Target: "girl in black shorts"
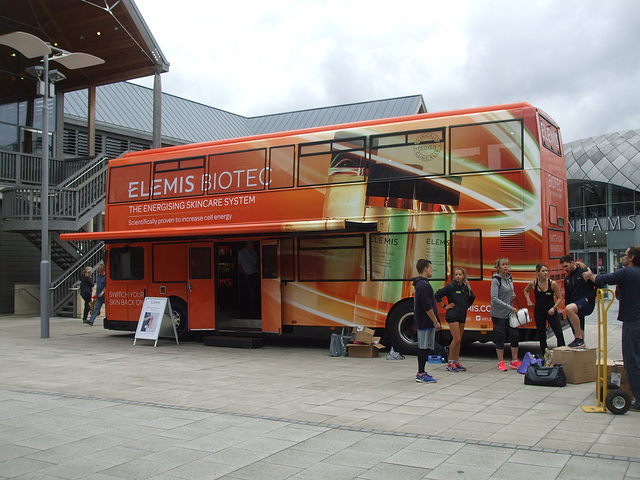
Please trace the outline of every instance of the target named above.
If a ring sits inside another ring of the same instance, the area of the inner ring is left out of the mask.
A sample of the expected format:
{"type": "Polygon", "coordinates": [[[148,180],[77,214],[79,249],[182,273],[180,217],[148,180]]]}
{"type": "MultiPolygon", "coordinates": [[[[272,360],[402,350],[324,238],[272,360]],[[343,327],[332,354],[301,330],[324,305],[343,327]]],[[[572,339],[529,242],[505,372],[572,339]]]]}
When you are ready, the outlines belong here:
{"type": "Polygon", "coordinates": [[[459,363],[459,357],[460,349],[468,308],[473,304],[475,297],[468,282],[466,271],[460,267],[456,267],[453,271],[453,281],[437,291],[435,295],[436,301],[445,309],[446,313],[445,317],[449,327],[452,336],[452,340],[449,351],[449,361],[446,367],[448,371],[455,372],[466,371],[466,368],[459,363]],[[446,296],[448,302],[445,306],[441,299],[446,296]]]}
{"type": "Polygon", "coordinates": [[[558,285],[555,281],[548,279],[548,266],[539,263],[536,267],[536,274],[537,278],[526,286],[524,290],[525,295],[529,307],[534,306],[530,299],[529,291],[534,290],[535,301],[534,316],[537,329],[537,335],[540,345],[541,353],[544,355],[547,345],[547,333],[546,335],[547,321],[556,336],[557,346],[564,346],[565,344],[560,318],[557,309],[562,301],[562,296],[558,285]]]}

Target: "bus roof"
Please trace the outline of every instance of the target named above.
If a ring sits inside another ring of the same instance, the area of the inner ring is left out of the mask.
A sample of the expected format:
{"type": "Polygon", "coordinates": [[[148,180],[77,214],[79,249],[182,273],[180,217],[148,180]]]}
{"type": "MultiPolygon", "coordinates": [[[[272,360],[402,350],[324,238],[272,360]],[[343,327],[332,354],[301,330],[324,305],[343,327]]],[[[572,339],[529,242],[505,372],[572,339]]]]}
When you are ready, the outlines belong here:
{"type": "MultiPolygon", "coordinates": [[[[188,145],[190,147],[204,147],[231,144],[239,142],[244,142],[256,140],[263,140],[292,135],[298,135],[325,131],[364,127],[375,125],[382,125],[415,120],[419,119],[440,118],[460,115],[480,113],[502,110],[509,110],[523,108],[535,108],[530,103],[524,102],[514,103],[454,110],[411,115],[399,117],[394,117],[341,124],[337,124],[304,129],[269,133],[244,137],[239,137],[221,140],[191,144],[166,147],[152,150],[155,153],[162,153],[164,154],[181,151],[188,145]]],[[[123,159],[136,159],[137,157],[149,155],[149,150],[128,153],[119,158],[123,159]]],[[[551,118],[545,114],[546,119],[551,118]]]]}

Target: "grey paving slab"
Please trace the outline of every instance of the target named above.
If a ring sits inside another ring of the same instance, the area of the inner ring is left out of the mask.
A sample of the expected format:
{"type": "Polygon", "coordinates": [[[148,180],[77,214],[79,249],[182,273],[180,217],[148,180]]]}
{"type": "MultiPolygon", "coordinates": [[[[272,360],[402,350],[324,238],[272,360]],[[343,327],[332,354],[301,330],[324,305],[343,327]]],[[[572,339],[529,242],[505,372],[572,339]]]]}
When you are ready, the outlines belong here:
{"type": "MultiPolygon", "coordinates": [[[[452,375],[441,365],[429,365],[429,370],[439,381],[434,385],[415,384],[415,359],[387,362],[384,356],[372,359],[330,358],[327,349],[278,342],[253,351],[207,347],[195,341],[176,345],[161,339],[157,348],[143,344],[134,345],[131,335],[83,326],[78,319],[51,318],[51,339],[39,338],[40,318],[7,316],[0,320],[0,478],[164,479],[201,478],[255,479],[394,478],[418,479],[583,478],[640,478],[640,415],[585,414],[580,407],[595,403],[594,383],[551,389],[524,386],[521,374],[496,371],[493,356],[477,355],[464,360],[470,371],[452,375]]],[[[609,332],[610,357],[620,357],[620,326],[612,322],[609,332]]],[[[587,340],[592,346],[595,340],[594,325],[587,325],[587,340]]]]}

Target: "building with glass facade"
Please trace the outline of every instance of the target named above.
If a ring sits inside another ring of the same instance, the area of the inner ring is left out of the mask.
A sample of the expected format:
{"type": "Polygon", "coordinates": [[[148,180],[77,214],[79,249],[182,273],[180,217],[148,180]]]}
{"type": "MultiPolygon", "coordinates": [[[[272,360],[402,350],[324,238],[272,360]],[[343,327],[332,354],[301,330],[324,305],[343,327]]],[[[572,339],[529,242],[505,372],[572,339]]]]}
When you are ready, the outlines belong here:
{"type": "Polygon", "coordinates": [[[640,152],[640,129],[623,132],[612,133],[584,139],[565,144],[565,155],[567,168],[570,238],[570,250],[576,259],[580,259],[600,272],[611,272],[621,267],[622,256],[629,245],[640,245],[640,152]]]}

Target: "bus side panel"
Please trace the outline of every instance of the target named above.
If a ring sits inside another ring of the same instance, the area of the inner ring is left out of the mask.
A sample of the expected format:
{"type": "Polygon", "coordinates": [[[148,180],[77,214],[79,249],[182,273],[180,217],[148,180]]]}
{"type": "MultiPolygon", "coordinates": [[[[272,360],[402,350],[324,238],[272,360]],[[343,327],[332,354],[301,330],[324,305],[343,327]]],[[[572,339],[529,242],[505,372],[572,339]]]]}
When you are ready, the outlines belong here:
{"type": "Polygon", "coordinates": [[[282,285],[282,325],[307,326],[342,326],[354,324],[354,300],[358,282],[290,282],[282,285]],[[342,287],[342,292],[338,291],[342,287]]]}
{"type": "Polygon", "coordinates": [[[106,328],[121,330],[135,330],[144,300],[145,294],[145,284],[140,282],[109,281],[108,278],[107,283],[106,328]],[[112,322],[117,322],[119,326],[112,326],[112,322]]]}
{"type": "Polygon", "coordinates": [[[187,289],[187,245],[183,242],[176,243],[159,243],[149,244],[148,253],[148,262],[151,267],[147,273],[148,285],[148,291],[147,295],[153,297],[169,297],[172,301],[172,307],[177,303],[182,303],[186,309],[187,289]]]}

